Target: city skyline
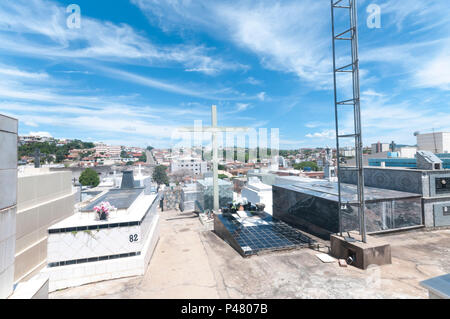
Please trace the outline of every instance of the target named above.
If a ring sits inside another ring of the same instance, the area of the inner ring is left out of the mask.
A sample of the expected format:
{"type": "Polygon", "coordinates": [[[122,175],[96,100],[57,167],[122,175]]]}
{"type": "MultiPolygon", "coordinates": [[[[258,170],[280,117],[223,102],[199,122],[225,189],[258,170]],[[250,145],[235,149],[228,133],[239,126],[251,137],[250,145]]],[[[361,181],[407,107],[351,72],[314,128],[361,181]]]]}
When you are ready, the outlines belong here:
{"type": "MultiPolygon", "coordinates": [[[[210,124],[210,104],[218,104],[219,122],[227,126],[280,128],[280,149],[334,146],[334,122],[331,53],[331,34],[329,1],[261,1],[256,4],[246,1],[219,3],[208,1],[184,2],[165,2],[138,0],[109,2],[80,0],[76,2],[81,9],[81,28],[68,28],[66,8],[72,1],[35,0],[0,3],[0,80],[0,109],[2,113],[19,118],[19,135],[39,132],[62,138],[76,138],[87,141],[101,141],[111,145],[136,145],[169,148],[175,143],[170,139],[175,128],[190,125],[197,119],[210,124]]],[[[449,22],[445,1],[435,1],[431,4],[413,0],[406,8],[395,1],[364,1],[359,1],[359,20],[363,135],[364,144],[395,141],[400,144],[415,144],[414,132],[449,131],[450,115],[446,112],[450,89],[449,22]],[[366,21],[370,14],[366,10],[370,4],[380,5],[381,13],[381,28],[369,28],[366,21]]],[[[343,124],[351,126],[351,118],[347,117],[343,124]]]]}

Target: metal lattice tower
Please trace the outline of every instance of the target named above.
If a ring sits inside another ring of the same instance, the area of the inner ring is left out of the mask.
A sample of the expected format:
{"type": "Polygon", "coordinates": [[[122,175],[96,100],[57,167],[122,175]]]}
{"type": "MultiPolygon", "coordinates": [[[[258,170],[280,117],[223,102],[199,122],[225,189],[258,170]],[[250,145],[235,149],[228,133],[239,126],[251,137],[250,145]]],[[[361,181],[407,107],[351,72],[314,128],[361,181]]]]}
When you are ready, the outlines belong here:
{"type": "MultiPolygon", "coordinates": [[[[331,0],[332,30],[333,63],[334,85],[335,111],[336,134],[338,177],[341,172],[340,157],[340,139],[347,138],[354,138],[355,144],[356,167],[347,169],[357,170],[357,185],[358,211],[360,231],[363,242],[367,242],[365,212],[363,163],[362,158],[363,151],[361,127],[360,95],[359,72],[357,18],[357,0],[331,0]],[[341,135],[339,128],[339,109],[353,106],[354,122],[354,130],[351,134],[341,135]],[[350,72],[352,77],[353,97],[350,99],[338,100],[338,74],[344,74],[350,72]],[[339,62],[344,58],[349,58],[351,52],[351,63],[344,66],[336,66],[337,57],[336,48],[337,41],[342,41],[350,44],[351,51],[345,56],[340,56],[339,62]],[[337,16],[345,18],[346,12],[349,17],[349,28],[336,34],[335,25],[337,16]]],[[[341,179],[338,178],[339,216],[339,229],[341,237],[343,232],[342,225],[342,214],[343,206],[341,192],[341,179]]]]}

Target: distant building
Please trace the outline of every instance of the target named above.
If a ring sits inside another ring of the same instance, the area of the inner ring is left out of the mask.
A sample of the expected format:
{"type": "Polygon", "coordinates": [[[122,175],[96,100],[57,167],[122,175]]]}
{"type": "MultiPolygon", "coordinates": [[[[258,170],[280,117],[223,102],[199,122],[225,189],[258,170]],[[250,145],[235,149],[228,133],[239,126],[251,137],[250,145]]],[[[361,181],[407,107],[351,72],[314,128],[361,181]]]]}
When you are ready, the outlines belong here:
{"type": "Polygon", "coordinates": [[[436,133],[418,134],[417,137],[417,144],[419,150],[428,151],[435,153],[450,153],[450,132],[434,132],[436,133]]]}
{"type": "Polygon", "coordinates": [[[355,149],[353,148],[344,148],[340,150],[340,156],[347,157],[355,157],[355,149]]]}
{"type": "Polygon", "coordinates": [[[387,143],[383,143],[380,142],[372,144],[371,148],[372,150],[372,154],[387,152],[390,150],[390,144],[387,143]]]}
{"type": "Polygon", "coordinates": [[[112,146],[101,143],[99,143],[95,145],[95,152],[98,154],[103,154],[113,158],[119,158],[122,150],[122,147],[120,146],[112,146]]]}
{"type": "MultiPolygon", "coordinates": [[[[409,168],[418,168],[416,158],[369,158],[368,161],[368,166],[375,167],[388,167],[409,168]]],[[[445,154],[435,154],[442,162],[442,169],[450,169],[450,154],[449,153],[445,154]]]]}
{"type": "Polygon", "coordinates": [[[22,145],[30,143],[38,143],[49,142],[53,142],[56,140],[52,137],[48,136],[30,135],[28,136],[19,136],[19,145],[22,145]]]}
{"type": "Polygon", "coordinates": [[[415,156],[417,152],[417,148],[415,147],[402,147],[398,150],[399,154],[399,157],[404,158],[415,158],[415,156]]]}
{"type": "Polygon", "coordinates": [[[190,170],[195,175],[202,175],[207,172],[207,162],[200,159],[199,159],[187,157],[185,158],[175,159],[171,161],[171,172],[174,172],[182,170],[190,170]]]}

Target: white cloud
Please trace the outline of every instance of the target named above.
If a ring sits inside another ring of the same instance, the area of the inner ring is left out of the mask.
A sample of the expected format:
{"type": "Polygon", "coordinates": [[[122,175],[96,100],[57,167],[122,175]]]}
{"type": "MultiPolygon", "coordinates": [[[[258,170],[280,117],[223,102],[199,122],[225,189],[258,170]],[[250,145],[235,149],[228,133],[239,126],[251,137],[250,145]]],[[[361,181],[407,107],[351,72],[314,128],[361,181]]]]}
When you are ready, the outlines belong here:
{"type": "Polygon", "coordinates": [[[191,1],[131,0],[148,16],[151,21],[158,19],[161,26],[167,30],[187,28],[199,28],[208,30],[215,35],[231,41],[242,49],[251,51],[258,56],[262,65],[268,69],[291,73],[308,82],[321,88],[325,85],[329,85],[331,80],[330,71],[331,67],[330,54],[329,25],[328,27],[329,6],[313,0],[276,2],[270,1],[239,1],[219,2],[202,0],[191,1]]]}
{"type": "Polygon", "coordinates": [[[236,106],[237,107],[237,111],[244,111],[248,109],[250,105],[251,104],[246,103],[248,104],[242,103],[237,103],[236,106]]]}
{"type": "Polygon", "coordinates": [[[49,77],[47,73],[44,72],[40,73],[30,72],[22,70],[16,69],[18,68],[3,66],[5,65],[0,65],[0,75],[5,75],[11,77],[16,77],[29,79],[38,80],[42,79],[46,79],[49,77]]]}
{"type": "Polygon", "coordinates": [[[31,136],[40,137],[44,137],[51,138],[52,136],[49,132],[45,132],[42,131],[38,132],[31,132],[27,135],[31,136]]]}
{"type": "Polygon", "coordinates": [[[165,46],[152,44],[142,33],[125,24],[116,24],[98,21],[83,14],[81,29],[69,29],[66,25],[66,15],[65,8],[50,1],[42,0],[27,1],[23,0],[0,2],[0,48],[6,51],[43,58],[59,58],[113,61],[152,65],[171,64],[180,64],[190,71],[202,72],[208,74],[216,74],[223,71],[247,69],[248,67],[238,63],[211,56],[212,50],[203,46],[187,45],[179,45],[165,46]],[[46,46],[42,45],[42,37],[46,38],[46,46]]]}
{"type": "Polygon", "coordinates": [[[256,79],[253,77],[248,77],[246,81],[246,83],[248,83],[252,85],[261,85],[262,83],[261,81],[256,79]]]}
{"type": "Polygon", "coordinates": [[[444,52],[438,56],[432,59],[424,65],[421,69],[416,72],[415,78],[417,86],[421,87],[430,88],[434,87],[444,90],[450,91],[450,46],[449,49],[444,52]]]}
{"type": "MultiPolygon", "coordinates": [[[[444,109],[436,111],[435,109],[428,107],[428,101],[418,101],[414,99],[404,99],[402,98],[400,102],[384,94],[371,90],[375,94],[363,94],[361,104],[362,132],[365,145],[379,141],[389,142],[393,140],[398,143],[411,144],[415,144],[416,140],[413,134],[416,131],[427,131],[433,128],[446,131],[450,129],[450,113],[444,109]]],[[[349,131],[353,130],[353,117],[350,115],[342,120],[344,130],[349,131]]]]}
{"type": "Polygon", "coordinates": [[[442,38],[440,39],[419,41],[398,45],[385,46],[363,51],[361,55],[361,60],[366,62],[378,62],[381,67],[389,66],[390,68],[395,67],[397,72],[404,73],[403,79],[407,80],[409,85],[414,87],[431,88],[436,88],[446,90],[450,90],[450,57],[449,53],[450,43],[450,38],[442,38]]]}
{"type": "Polygon", "coordinates": [[[404,2],[396,0],[388,0],[381,4],[381,11],[383,23],[387,23],[389,25],[395,25],[399,31],[405,31],[414,32],[435,29],[442,31],[448,30],[449,26],[450,18],[448,14],[448,1],[446,0],[423,1],[419,0],[408,0],[407,5],[404,2]],[[404,29],[405,25],[408,25],[409,30],[404,29]]]}
{"type": "Polygon", "coordinates": [[[26,121],[23,123],[27,126],[34,127],[38,127],[39,125],[33,121],[26,121]]]}
{"type": "Polygon", "coordinates": [[[310,128],[316,128],[323,125],[323,123],[319,122],[308,122],[310,123],[306,123],[305,126],[305,127],[310,128]]]}
{"type": "Polygon", "coordinates": [[[336,135],[335,131],[333,130],[325,130],[323,131],[314,133],[310,133],[305,136],[309,138],[326,139],[335,139],[336,135]]]}
{"type": "Polygon", "coordinates": [[[264,101],[266,98],[266,92],[260,92],[257,96],[260,101],[264,101]]]}

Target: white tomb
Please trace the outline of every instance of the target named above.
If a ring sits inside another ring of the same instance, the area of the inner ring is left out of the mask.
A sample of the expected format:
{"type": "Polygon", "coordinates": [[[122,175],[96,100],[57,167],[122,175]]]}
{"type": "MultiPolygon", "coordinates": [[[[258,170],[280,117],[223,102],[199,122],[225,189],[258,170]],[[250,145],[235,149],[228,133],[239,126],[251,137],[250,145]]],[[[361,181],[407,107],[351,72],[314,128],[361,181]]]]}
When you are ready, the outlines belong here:
{"type": "Polygon", "coordinates": [[[48,247],[48,265],[45,271],[50,277],[50,291],[73,287],[93,282],[132,276],[144,275],[159,238],[159,215],[157,211],[158,201],[158,194],[146,195],[143,188],[133,188],[129,189],[113,189],[100,195],[80,212],[56,224],[49,228],[48,247]],[[117,208],[111,213],[107,221],[97,220],[93,207],[101,202],[109,202],[117,208]]]}
{"type": "Polygon", "coordinates": [[[272,215],[272,186],[260,182],[258,178],[250,178],[248,185],[242,189],[241,194],[242,197],[247,199],[250,203],[254,204],[261,203],[265,205],[265,210],[268,214],[272,215]]]}

